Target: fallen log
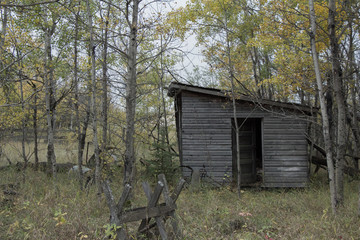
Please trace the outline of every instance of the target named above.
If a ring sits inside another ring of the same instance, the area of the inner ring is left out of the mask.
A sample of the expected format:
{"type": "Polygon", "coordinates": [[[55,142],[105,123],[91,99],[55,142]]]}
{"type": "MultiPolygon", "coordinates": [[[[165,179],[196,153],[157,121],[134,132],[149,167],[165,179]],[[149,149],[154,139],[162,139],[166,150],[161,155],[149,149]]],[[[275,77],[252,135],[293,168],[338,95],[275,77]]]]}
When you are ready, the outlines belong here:
{"type": "MultiPolygon", "coordinates": [[[[56,163],[56,172],[60,172],[65,173],[69,171],[74,165],[75,164],[71,163],[67,162],[69,163],[56,163]]],[[[47,166],[47,162],[39,162],[38,165],[38,170],[44,172],[45,172],[48,170],[47,166]]],[[[16,165],[15,164],[17,170],[20,171],[24,168],[24,162],[17,162],[16,165]]],[[[35,169],[35,164],[31,162],[28,162],[27,165],[28,168],[35,169]]]]}
{"type": "MultiPolygon", "coordinates": [[[[354,178],[358,179],[360,176],[360,170],[357,169],[349,166],[344,166],[344,173],[354,178]]],[[[327,162],[325,158],[321,158],[316,156],[312,156],[312,162],[313,164],[323,166],[325,168],[327,168],[327,162]]],[[[314,171],[317,172],[317,170],[314,171]]]]}
{"type": "Polygon", "coordinates": [[[324,150],[325,149],[315,143],[314,142],[314,141],[307,137],[308,138],[306,138],[309,145],[311,145],[317,150],[325,157],[326,157],[326,151],[324,150]]]}

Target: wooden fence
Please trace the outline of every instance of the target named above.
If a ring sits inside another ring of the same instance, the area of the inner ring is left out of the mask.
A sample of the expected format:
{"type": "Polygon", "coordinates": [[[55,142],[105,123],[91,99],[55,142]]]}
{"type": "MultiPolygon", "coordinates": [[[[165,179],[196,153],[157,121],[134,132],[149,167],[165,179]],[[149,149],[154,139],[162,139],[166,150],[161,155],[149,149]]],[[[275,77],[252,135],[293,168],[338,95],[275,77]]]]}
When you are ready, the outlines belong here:
{"type": "Polygon", "coordinates": [[[165,176],[161,173],[158,177],[158,181],[153,193],[151,190],[150,185],[146,182],[143,183],[143,189],[148,200],[147,206],[128,210],[124,210],[124,205],[129,197],[132,188],[128,183],[125,187],[118,202],[116,204],[108,182],[103,182],[103,188],[110,211],[110,224],[115,226],[116,235],[116,239],[122,240],[127,239],[127,235],[123,225],[129,222],[141,221],[137,233],[138,238],[140,239],[144,236],[149,236],[149,230],[156,226],[157,226],[159,234],[163,240],[170,238],[166,230],[165,225],[165,221],[170,219],[175,238],[179,239],[183,238],[181,232],[178,226],[178,222],[175,214],[176,206],[176,201],[183,188],[185,182],[184,178],[180,180],[172,195],[170,194],[165,176]],[[162,193],[165,202],[160,204],[158,202],[162,193]],[[152,217],[156,221],[151,222],[152,217]]]}

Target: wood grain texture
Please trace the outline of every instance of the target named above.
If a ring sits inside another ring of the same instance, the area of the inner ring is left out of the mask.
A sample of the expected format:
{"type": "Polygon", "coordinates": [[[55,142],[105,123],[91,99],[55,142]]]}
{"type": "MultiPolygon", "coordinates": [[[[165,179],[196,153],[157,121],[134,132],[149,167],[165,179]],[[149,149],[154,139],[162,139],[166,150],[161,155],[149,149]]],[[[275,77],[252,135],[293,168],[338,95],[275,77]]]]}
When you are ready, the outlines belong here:
{"type": "MultiPolygon", "coordinates": [[[[231,174],[233,149],[232,142],[232,128],[231,121],[233,114],[232,106],[228,99],[218,96],[214,96],[186,91],[182,91],[178,96],[181,101],[179,110],[180,122],[177,126],[179,133],[179,144],[181,147],[181,164],[195,168],[201,168],[205,167],[206,173],[214,179],[220,182],[224,180],[224,176],[231,174]]],[[[261,140],[263,167],[263,186],[270,187],[304,187],[308,181],[308,167],[307,144],[305,136],[307,125],[305,117],[297,112],[292,111],[273,106],[265,108],[254,103],[248,102],[237,102],[237,117],[244,119],[262,119],[261,140]]],[[[189,169],[183,168],[183,174],[185,177],[190,176],[191,172],[189,169]]]]}

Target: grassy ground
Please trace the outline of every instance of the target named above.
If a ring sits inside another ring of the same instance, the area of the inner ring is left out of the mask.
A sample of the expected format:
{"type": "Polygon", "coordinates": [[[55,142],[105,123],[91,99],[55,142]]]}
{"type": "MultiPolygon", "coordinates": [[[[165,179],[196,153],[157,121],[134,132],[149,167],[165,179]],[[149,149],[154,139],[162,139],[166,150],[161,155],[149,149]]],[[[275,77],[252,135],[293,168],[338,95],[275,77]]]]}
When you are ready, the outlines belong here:
{"type": "MultiPolygon", "coordinates": [[[[240,201],[235,192],[228,188],[220,189],[213,189],[206,186],[197,191],[186,189],[182,192],[177,202],[178,206],[177,215],[185,239],[360,239],[360,218],[357,217],[358,185],[356,181],[346,182],[345,194],[346,200],[345,205],[336,217],[331,214],[326,173],[321,172],[311,178],[311,183],[306,189],[262,189],[250,188],[244,189],[240,201]]],[[[0,239],[103,239],[109,226],[109,212],[104,198],[99,201],[94,185],[86,191],[80,191],[77,181],[66,174],[59,173],[55,183],[43,173],[29,170],[25,174],[26,182],[22,183],[25,175],[13,169],[0,172],[0,239]],[[9,190],[14,191],[16,195],[3,194],[9,190]]],[[[75,144],[58,144],[56,148],[57,161],[61,163],[68,162],[76,162],[76,155],[75,144]]],[[[8,141],[3,146],[3,152],[14,164],[18,158],[21,162],[20,143],[8,141]]],[[[146,206],[146,200],[139,181],[134,188],[132,207],[146,206]]],[[[115,196],[120,196],[122,183],[121,169],[118,170],[111,185],[115,196]]],[[[130,236],[135,235],[136,229],[139,223],[131,223],[126,226],[130,236]]],[[[40,161],[46,161],[46,145],[40,143],[40,161]]],[[[4,155],[0,160],[0,165],[8,165],[4,155]]],[[[33,147],[30,143],[27,147],[27,153],[31,153],[33,147]]],[[[29,154],[31,162],[34,157],[29,154]]]]}
{"type": "MultiPolygon", "coordinates": [[[[347,182],[345,194],[346,198],[346,205],[339,211],[339,215],[335,217],[331,214],[328,190],[325,173],[321,173],[312,179],[310,186],[304,189],[244,189],[240,201],[236,193],[228,189],[212,189],[205,186],[201,190],[195,191],[185,189],[178,200],[177,214],[179,218],[179,224],[184,235],[184,239],[360,239],[360,221],[357,215],[357,182],[347,182]]],[[[67,174],[59,174],[55,184],[43,173],[36,173],[30,170],[26,174],[27,182],[21,183],[22,175],[14,170],[9,170],[0,173],[0,185],[12,183],[17,195],[11,196],[0,192],[0,239],[102,239],[108,226],[109,218],[109,212],[104,199],[99,201],[93,185],[87,192],[80,192],[76,180],[70,179],[67,174]]],[[[139,183],[135,186],[133,206],[137,207],[147,205],[139,183]]],[[[112,187],[115,196],[119,196],[121,191],[121,175],[115,175],[112,187]]],[[[139,223],[127,224],[128,235],[135,235],[135,230],[139,223]]]]}
{"type": "MultiPolygon", "coordinates": [[[[11,141],[1,142],[0,143],[2,146],[2,155],[0,155],[0,166],[4,166],[9,164],[6,158],[7,158],[14,164],[19,161],[22,162],[23,160],[21,149],[21,141],[11,141]]],[[[66,163],[68,162],[73,163],[77,163],[77,145],[72,142],[65,139],[61,144],[56,144],[55,151],[56,159],[58,163],[66,163]]],[[[41,140],[38,145],[38,154],[40,162],[46,162],[47,143],[41,140]]],[[[25,145],[25,149],[26,155],[30,162],[34,162],[34,153],[33,155],[34,143],[32,142],[27,142],[25,145]]],[[[90,158],[93,152],[93,148],[90,144],[88,153],[90,158]]],[[[86,153],[86,146],[85,148],[84,155],[84,160],[86,153]]]]}

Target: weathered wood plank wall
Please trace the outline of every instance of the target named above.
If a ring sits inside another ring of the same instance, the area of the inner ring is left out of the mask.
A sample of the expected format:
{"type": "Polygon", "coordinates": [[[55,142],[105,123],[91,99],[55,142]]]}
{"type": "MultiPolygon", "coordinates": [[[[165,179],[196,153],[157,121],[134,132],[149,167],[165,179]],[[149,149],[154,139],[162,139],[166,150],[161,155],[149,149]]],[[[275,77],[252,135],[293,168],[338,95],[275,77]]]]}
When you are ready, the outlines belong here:
{"type": "MultiPolygon", "coordinates": [[[[231,102],[225,98],[190,92],[186,91],[182,91],[178,102],[179,112],[178,118],[179,141],[182,165],[185,165],[200,169],[204,166],[208,174],[219,182],[223,181],[224,177],[232,175],[232,128],[231,120],[233,116],[231,102]]],[[[305,134],[307,124],[299,115],[283,109],[275,109],[277,113],[265,110],[255,104],[247,102],[237,104],[237,118],[262,118],[263,166],[263,186],[268,187],[301,187],[305,186],[308,180],[308,167],[307,144],[305,134]]],[[[183,173],[185,177],[191,176],[190,170],[184,168],[183,173]]]]}

